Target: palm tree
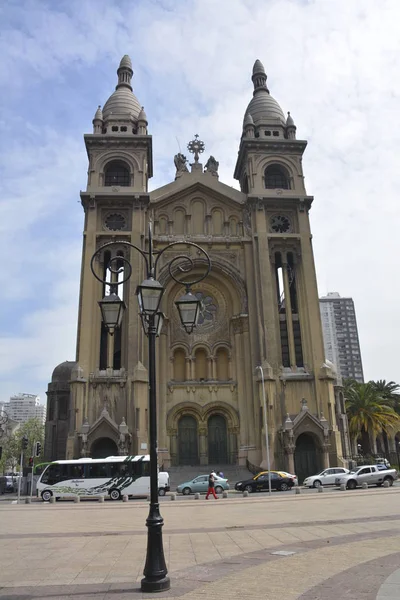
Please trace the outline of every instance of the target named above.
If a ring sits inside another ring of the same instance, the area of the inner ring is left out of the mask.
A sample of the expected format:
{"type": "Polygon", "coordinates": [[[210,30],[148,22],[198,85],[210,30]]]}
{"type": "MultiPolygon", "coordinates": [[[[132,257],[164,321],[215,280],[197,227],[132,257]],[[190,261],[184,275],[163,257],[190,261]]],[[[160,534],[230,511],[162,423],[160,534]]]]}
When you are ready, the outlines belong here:
{"type": "MultiPolygon", "coordinates": [[[[380,380],[376,381],[372,381],[370,382],[387,405],[391,407],[400,415],[400,396],[398,392],[400,390],[400,386],[393,381],[387,382],[384,380],[380,380]]],[[[386,454],[388,455],[390,451],[389,445],[388,434],[386,431],[382,431],[382,436],[386,454]]],[[[391,431],[392,435],[397,433],[395,431],[391,431]]]]}
{"type": "Polygon", "coordinates": [[[388,382],[385,380],[377,380],[376,382],[372,381],[370,382],[381,397],[385,402],[387,404],[392,407],[398,412],[400,411],[400,385],[392,381],[388,382]]]}
{"type": "Polygon", "coordinates": [[[352,382],[346,391],[346,411],[348,416],[349,426],[349,433],[353,440],[358,440],[361,436],[361,442],[365,453],[371,453],[371,440],[375,438],[378,434],[391,432],[395,428],[400,427],[400,417],[395,411],[378,392],[373,382],[365,383],[352,382]]]}

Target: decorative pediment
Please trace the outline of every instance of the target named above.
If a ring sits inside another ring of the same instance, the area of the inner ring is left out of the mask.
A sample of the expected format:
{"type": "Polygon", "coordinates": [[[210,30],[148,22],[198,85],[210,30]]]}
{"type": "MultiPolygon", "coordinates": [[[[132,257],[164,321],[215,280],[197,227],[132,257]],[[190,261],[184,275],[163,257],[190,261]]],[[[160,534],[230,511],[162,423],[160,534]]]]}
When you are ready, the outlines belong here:
{"type": "Polygon", "coordinates": [[[211,197],[225,204],[228,203],[236,206],[245,204],[246,200],[246,195],[239,191],[227,185],[222,183],[215,177],[207,173],[187,173],[175,181],[162,187],[157,189],[150,193],[150,204],[154,206],[161,207],[174,201],[180,201],[185,197],[192,196],[197,193],[203,194],[207,197],[211,197]]]}
{"type": "Polygon", "coordinates": [[[99,418],[95,421],[93,425],[89,428],[88,435],[93,435],[97,430],[102,429],[108,430],[110,429],[117,435],[119,435],[119,429],[117,423],[112,419],[107,410],[106,406],[104,406],[99,418]]]}
{"type": "Polygon", "coordinates": [[[318,429],[322,431],[325,429],[323,425],[319,419],[315,416],[308,410],[301,410],[298,414],[293,420],[293,430],[294,432],[307,422],[307,426],[306,429],[309,428],[311,424],[318,429]]]}

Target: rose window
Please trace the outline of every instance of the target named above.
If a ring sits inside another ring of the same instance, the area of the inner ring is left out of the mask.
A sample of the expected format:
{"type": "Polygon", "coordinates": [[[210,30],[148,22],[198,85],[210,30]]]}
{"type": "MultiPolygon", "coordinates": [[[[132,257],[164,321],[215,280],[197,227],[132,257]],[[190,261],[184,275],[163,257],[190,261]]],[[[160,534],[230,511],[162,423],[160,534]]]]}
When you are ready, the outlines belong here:
{"type": "Polygon", "coordinates": [[[210,324],[214,320],[217,309],[217,307],[214,300],[211,296],[203,294],[202,292],[198,292],[194,295],[200,300],[201,304],[200,312],[198,320],[198,325],[203,325],[210,324]]]}

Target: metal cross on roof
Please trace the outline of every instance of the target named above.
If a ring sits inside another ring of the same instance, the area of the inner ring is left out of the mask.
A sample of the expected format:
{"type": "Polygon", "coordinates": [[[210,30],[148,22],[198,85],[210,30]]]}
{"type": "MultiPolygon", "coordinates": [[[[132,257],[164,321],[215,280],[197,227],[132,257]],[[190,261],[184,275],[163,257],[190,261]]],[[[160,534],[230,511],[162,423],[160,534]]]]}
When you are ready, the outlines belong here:
{"type": "Polygon", "coordinates": [[[194,154],[194,159],[195,163],[198,163],[199,158],[199,154],[203,153],[205,149],[205,145],[203,141],[199,140],[199,135],[195,133],[194,139],[188,143],[187,147],[189,152],[193,154],[194,154]]]}

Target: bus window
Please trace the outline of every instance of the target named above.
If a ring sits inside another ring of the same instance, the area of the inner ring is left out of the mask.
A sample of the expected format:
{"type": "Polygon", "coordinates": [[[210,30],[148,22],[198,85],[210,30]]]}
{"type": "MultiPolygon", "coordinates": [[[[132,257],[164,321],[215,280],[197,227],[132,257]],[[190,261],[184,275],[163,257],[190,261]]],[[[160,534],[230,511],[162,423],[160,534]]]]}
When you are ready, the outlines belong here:
{"type": "Polygon", "coordinates": [[[150,462],[148,461],[143,461],[140,463],[142,467],[141,471],[141,475],[142,477],[146,477],[150,476],[150,462]]]}
{"type": "Polygon", "coordinates": [[[110,477],[116,478],[123,477],[130,477],[132,474],[131,463],[123,462],[118,462],[116,463],[111,463],[109,464],[110,472],[110,477]]]}
{"type": "Polygon", "coordinates": [[[85,478],[85,474],[84,465],[71,464],[69,465],[68,466],[68,479],[81,479],[85,478]]]}
{"type": "Polygon", "coordinates": [[[41,481],[49,485],[54,485],[63,479],[60,466],[59,464],[51,464],[42,476],[41,481]]]}
{"type": "Polygon", "coordinates": [[[45,463],[40,463],[35,466],[34,471],[34,475],[41,475],[45,469],[49,464],[52,464],[49,462],[43,462],[45,463]]]}
{"type": "Polygon", "coordinates": [[[86,465],[86,473],[88,478],[110,478],[110,471],[108,463],[96,463],[94,464],[90,464],[86,465]]]}

